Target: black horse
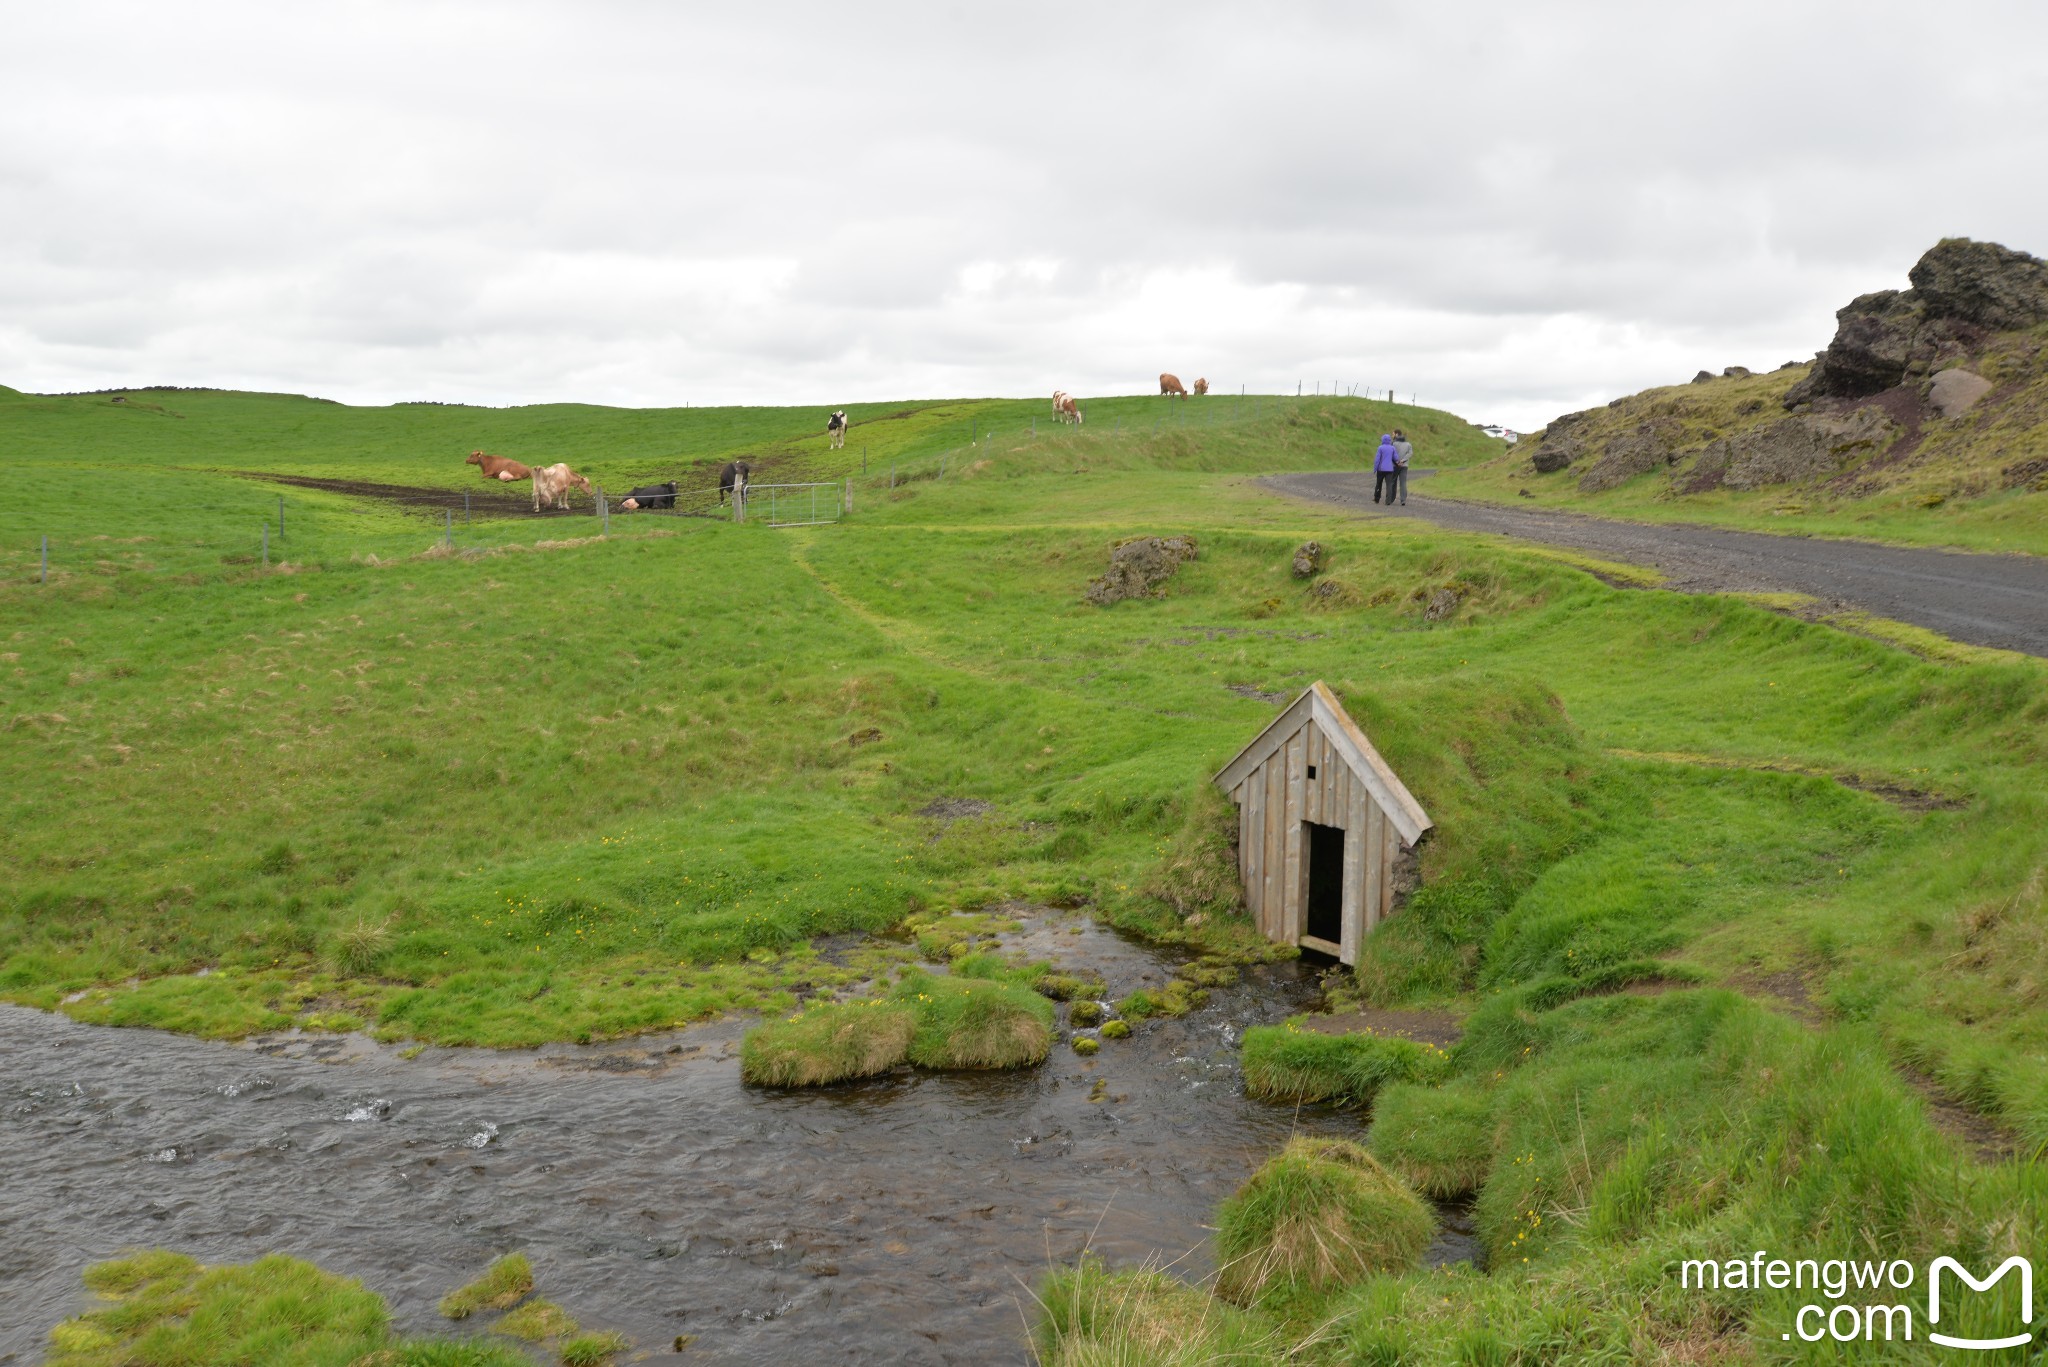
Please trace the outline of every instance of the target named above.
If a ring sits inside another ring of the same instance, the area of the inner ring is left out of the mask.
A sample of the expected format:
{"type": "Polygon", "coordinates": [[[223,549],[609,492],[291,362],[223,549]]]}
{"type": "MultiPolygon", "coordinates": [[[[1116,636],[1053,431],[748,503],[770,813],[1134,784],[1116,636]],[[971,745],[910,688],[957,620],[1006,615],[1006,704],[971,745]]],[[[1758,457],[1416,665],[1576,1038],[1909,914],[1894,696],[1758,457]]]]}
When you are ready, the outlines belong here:
{"type": "Polygon", "coordinates": [[[720,505],[724,504],[729,493],[735,500],[744,500],[751,468],[745,461],[734,461],[726,464],[721,470],[719,477],[719,493],[720,505]]]}

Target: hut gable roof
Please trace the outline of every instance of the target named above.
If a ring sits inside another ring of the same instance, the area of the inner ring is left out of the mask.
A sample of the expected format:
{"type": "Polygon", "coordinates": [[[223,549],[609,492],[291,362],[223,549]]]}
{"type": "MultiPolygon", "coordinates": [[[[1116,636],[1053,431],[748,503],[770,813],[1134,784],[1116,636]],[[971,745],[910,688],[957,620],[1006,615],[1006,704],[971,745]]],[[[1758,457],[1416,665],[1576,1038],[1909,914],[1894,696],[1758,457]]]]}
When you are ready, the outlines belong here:
{"type": "Polygon", "coordinates": [[[1411,845],[1434,824],[1327,686],[1320,679],[1312,684],[1215,776],[1215,781],[1228,793],[1277,750],[1307,722],[1314,721],[1395,826],[1404,842],[1411,845]]]}

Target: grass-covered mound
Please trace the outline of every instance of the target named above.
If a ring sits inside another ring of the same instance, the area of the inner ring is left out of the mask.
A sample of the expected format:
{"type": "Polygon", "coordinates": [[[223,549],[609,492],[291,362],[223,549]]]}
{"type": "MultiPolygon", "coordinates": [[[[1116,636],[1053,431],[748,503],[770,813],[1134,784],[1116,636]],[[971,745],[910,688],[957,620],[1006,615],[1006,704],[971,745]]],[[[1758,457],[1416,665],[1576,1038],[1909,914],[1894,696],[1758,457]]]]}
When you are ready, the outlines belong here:
{"type": "Polygon", "coordinates": [[[1343,1140],[1298,1137],[1260,1168],[1237,1193],[1223,1203],[1217,1217],[1218,1294],[1238,1304],[1252,1304],[1273,1293],[1285,1297],[1348,1285],[1376,1273],[1402,1271],[1415,1265],[1433,1237],[1436,1219],[1425,1202],[1360,1146],[1343,1140]]]}
{"type": "Polygon", "coordinates": [[[1298,1018],[1273,1026],[1253,1027],[1245,1032],[1240,1050],[1246,1092],[1261,1099],[1286,1104],[1322,1102],[1369,1105],[1381,1088],[1393,1083],[1437,1080],[1448,1074],[1449,1054],[1433,1045],[1400,1037],[1361,1033],[1327,1034],[1304,1028],[1298,1018]]]}
{"type": "Polygon", "coordinates": [[[1367,1146],[1383,1162],[1423,1194],[1434,1197],[1450,1197],[1478,1190],[1491,1165],[1495,1149],[1492,1097],[1477,1086],[1400,1083],[1387,1087],[1375,1097],[1367,1146]]]}
{"type": "Polygon", "coordinates": [[[917,1013],[911,1006],[885,999],[865,999],[816,1005],[795,1016],[765,1023],[747,1031],[741,1047],[741,1071],[744,1081],[763,1086],[817,1086],[881,1074],[904,1062],[918,1027],[917,1013]]]}
{"type": "MultiPolygon", "coordinates": [[[[1055,1009],[1049,1000],[1025,984],[1034,974],[1017,973],[1020,982],[985,976],[942,976],[913,969],[882,997],[817,1005],[791,1018],[764,1023],[748,1031],[742,1045],[742,1076],[749,1083],[771,1086],[813,1086],[877,1075],[905,1062],[933,1070],[1016,1068],[1042,1063],[1050,1048],[1055,1009]]],[[[991,974],[1004,971],[993,956],[967,956],[962,966],[991,974]]]]}
{"type": "Polygon", "coordinates": [[[331,1275],[303,1261],[272,1255],[245,1265],[206,1267],[184,1255],[159,1250],[93,1266],[85,1273],[86,1286],[110,1303],[57,1325],[51,1332],[48,1367],[335,1367],[369,1361],[380,1367],[531,1367],[531,1360],[510,1347],[479,1342],[402,1339],[391,1335],[385,1301],[355,1280],[331,1275]]]}

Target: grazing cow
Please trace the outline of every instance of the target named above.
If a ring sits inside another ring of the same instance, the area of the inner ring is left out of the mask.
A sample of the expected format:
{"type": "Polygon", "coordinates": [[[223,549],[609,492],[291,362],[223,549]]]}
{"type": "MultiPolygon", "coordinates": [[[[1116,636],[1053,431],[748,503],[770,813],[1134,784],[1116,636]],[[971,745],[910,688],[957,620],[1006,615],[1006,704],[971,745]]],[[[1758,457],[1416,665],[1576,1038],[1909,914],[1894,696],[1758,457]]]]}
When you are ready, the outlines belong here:
{"type": "Polygon", "coordinates": [[[1194,383],[1193,390],[1193,394],[1197,396],[1202,396],[1208,394],[1209,382],[1204,378],[1198,378],[1194,383]]]}
{"type": "Polygon", "coordinates": [[[832,449],[839,449],[843,447],[848,429],[850,425],[846,413],[839,409],[828,416],[828,433],[831,439],[830,444],[832,449]]]}
{"type": "Polygon", "coordinates": [[[1178,377],[1169,373],[1162,373],[1159,378],[1161,396],[1171,395],[1183,398],[1187,397],[1187,392],[1178,377]]]}
{"type": "Polygon", "coordinates": [[[516,461],[479,451],[473,451],[465,463],[478,466],[481,478],[510,482],[531,478],[532,471],[526,466],[516,461]]]}
{"type": "Polygon", "coordinates": [[[1068,397],[1067,392],[1063,390],[1054,390],[1052,397],[1052,412],[1056,419],[1063,413],[1063,404],[1068,397]]]}
{"type": "Polygon", "coordinates": [[[1059,396],[1056,409],[1056,415],[1061,422],[1079,426],[1082,422],[1082,416],[1073,397],[1063,392],[1059,396]]]}
{"type": "Polygon", "coordinates": [[[743,502],[746,496],[751,466],[745,461],[734,461],[722,466],[719,477],[719,501],[723,506],[729,493],[736,502],[743,502]]]}
{"type": "Polygon", "coordinates": [[[540,512],[544,505],[569,510],[569,490],[573,487],[590,494],[592,486],[587,478],[575,473],[565,462],[552,465],[532,471],[534,491],[534,512],[540,512]]]}
{"type": "Polygon", "coordinates": [[[678,487],[674,480],[659,485],[635,488],[617,505],[624,511],[642,510],[673,510],[678,487]]]}

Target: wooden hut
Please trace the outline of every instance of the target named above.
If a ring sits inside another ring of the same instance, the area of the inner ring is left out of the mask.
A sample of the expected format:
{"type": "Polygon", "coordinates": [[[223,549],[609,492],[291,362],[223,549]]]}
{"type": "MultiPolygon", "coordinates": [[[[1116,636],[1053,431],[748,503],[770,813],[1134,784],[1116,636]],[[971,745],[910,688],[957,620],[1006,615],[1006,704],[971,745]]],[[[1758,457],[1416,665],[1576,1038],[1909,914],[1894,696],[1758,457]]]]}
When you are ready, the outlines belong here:
{"type": "Polygon", "coordinates": [[[1394,911],[1396,868],[1434,824],[1324,683],[1316,681],[1215,776],[1238,809],[1238,857],[1249,909],[1260,930],[1272,940],[1308,947],[1354,964],[1363,938],[1394,911]]]}

